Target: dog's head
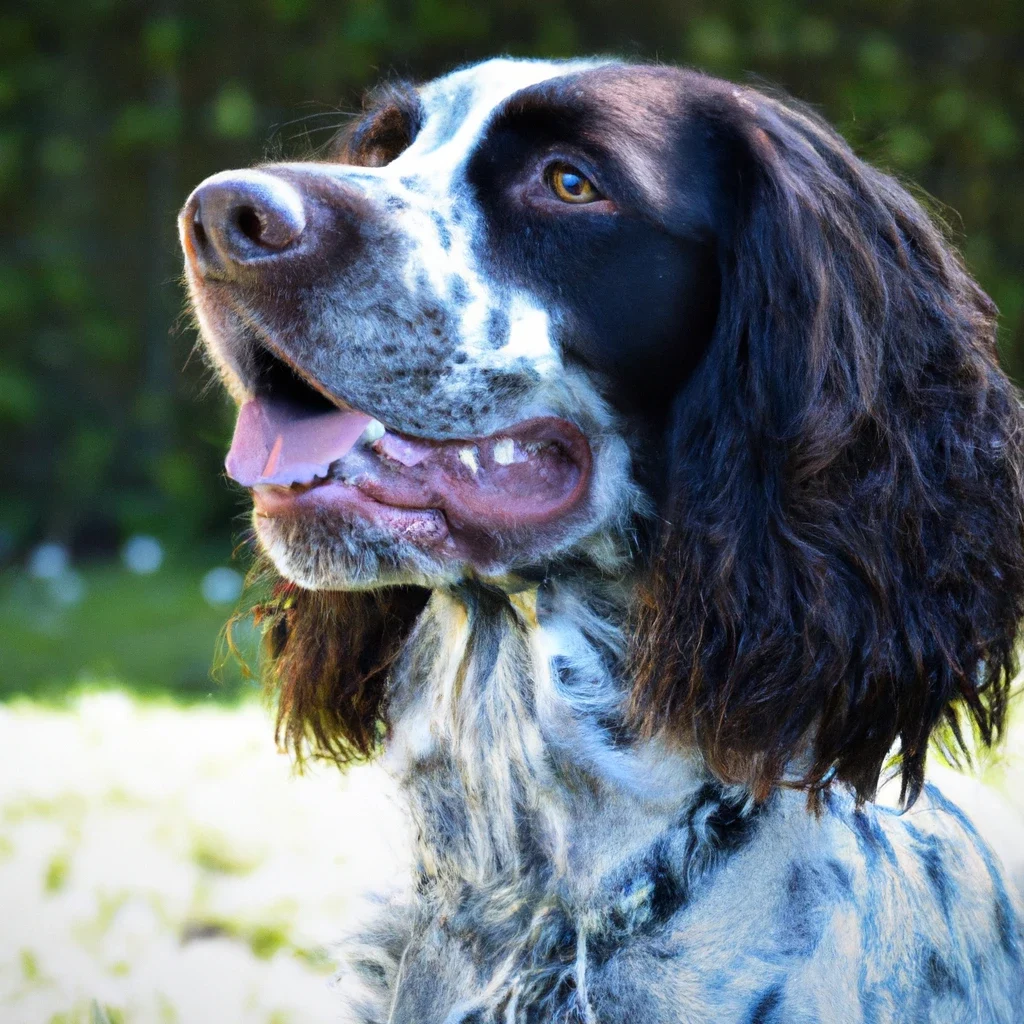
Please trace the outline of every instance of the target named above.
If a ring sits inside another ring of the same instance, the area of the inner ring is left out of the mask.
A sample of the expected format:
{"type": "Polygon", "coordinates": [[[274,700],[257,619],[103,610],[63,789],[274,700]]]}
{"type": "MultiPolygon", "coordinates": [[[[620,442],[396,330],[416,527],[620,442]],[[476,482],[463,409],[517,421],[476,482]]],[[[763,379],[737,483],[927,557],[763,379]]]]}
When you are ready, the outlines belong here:
{"type": "Polygon", "coordinates": [[[578,549],[604,560],[630,530],[642,499],[632,485],[637,456],[626,439],[664,418],[669,401],[702,355],[717,315],[719,274],[714,154],[697,115],[688,114],[674,74],[573,64],[495,61],[450,75],[419,90],[397,86],[381,93],[347,135],[336,162],[284,164],[216,175],[197,188],[180,218],[190,289],[208,347],[242,407],[227,472],[254,492],[258,536],[283,574],[308,588],[366,587],[411,580],[431,584],[472,574],[494,577],[543,569],[553,556],[578,549]]]}
{"type": "Polygon", "coordinates": [[[892,180],[861,163],[833,131],[808,112],[750,89],[682,70],[596,62],[494,61],[464,69],[420,88],[393,86],[376,93],[332,159],[217,174],[197,187],[180,216],[188,285],[205,344],[241,410],[226,469],[253,493],[258,538],[282,574],[306,591],[391,591],[482,578],[501,586],[542,579],[561,563],[633,579],[634,719],[649,730],[673,728],[698,741],[720,773],[768,786],[802,753],[810,786],[839,776],[869,792],[896,737],[914,783],[930,729],[962,697],[986,733],[1000,717],[1024,591],[1020,497],[1022,417],[1015,393],[995,363],[994,310],[915,202],[892,180]]]}

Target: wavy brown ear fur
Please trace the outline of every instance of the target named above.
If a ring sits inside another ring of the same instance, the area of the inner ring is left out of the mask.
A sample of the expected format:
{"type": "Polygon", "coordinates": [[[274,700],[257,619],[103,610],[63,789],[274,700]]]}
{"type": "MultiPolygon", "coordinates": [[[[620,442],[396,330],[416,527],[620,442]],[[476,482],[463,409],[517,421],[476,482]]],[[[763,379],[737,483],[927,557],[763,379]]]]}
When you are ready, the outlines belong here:
{"type": "Polygon", "coordinates": [[[254,608],[254,619],[264,629],[261,674],[269,693],[278,695],[277,738],[301,759],[307,754],[347,764],[373,755],[385,732],[387,716],[386,677],[425,604],[429,592],[416,587],[394,587],[370,591],[308,591],[283,581],[274,586],[271,598],[254,608]]]}
{"type": "Polygon", "coordinates": [[[697,743],[715,772],[764,796],[785,776],[816,793],[834,779],[850,783],[862,799],[871,797],[891,748],[899,741],[904,798],[912,801],[920,790],[929,735],[944,719],[960,741],[958,709],[966,709],[985,743],[994,740],[1004,719],[1024,601],[1024,532],[1022,528],[1022,414],[1018,393],[997,365],[994,308],[914,199],[895,180],[861,163],[837,134],[811,114],[748,90],[714,95],[702,116],[725,149],[735,220],[721,240],[722,302],[716,332],[704,361],[677,399],[669,438],[672,480],[662,537],[637,608],[633,717],[647,733],[667,732],[697,743]]]}

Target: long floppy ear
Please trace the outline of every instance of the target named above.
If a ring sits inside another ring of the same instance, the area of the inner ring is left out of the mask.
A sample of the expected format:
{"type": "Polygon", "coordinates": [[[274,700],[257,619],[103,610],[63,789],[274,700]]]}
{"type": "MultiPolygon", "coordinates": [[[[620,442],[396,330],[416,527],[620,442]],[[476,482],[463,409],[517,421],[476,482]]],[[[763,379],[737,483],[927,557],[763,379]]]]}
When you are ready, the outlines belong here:
{"type": "Polygon", "coordinates": [[[368,758],[375,752],[387,728],[387,675],[424,606],[429,592],[416,587],[391,587],[379,590],[343,592],[305,590],[281,581],[272,588],[272,596],[254,609],[254,619],[264,631],[260,670],[266,690],[277,697],[277,739],[301,759],[308,754],[345,764],[368,758]]]}
{"type": "Polygon", "coordinates": [[[676,401],[669,441],[671,483],[663,531],[637,610],[633,718],[648,733],[668,733],[696,743],[719,776],[748,784],[762,797],[783,778],[816,792],[834,780],[846,781],[865,799],[873,795],[884,763],[898,739],[905,801],[920,792],[929,735],[944,719],[960,743],[959,710],[966,709],[986,744],[997,735],[1004,718],[1024,597],[1022,413],[1018,394],[996,363],[995,309],[914,199],[895,180],[863,164],[836,133],[813,115],[748,89],[719,95],[703,115],[719,141],[734,217],[721,244],[721,305],[716,332],[703,362],[676,401]]]}

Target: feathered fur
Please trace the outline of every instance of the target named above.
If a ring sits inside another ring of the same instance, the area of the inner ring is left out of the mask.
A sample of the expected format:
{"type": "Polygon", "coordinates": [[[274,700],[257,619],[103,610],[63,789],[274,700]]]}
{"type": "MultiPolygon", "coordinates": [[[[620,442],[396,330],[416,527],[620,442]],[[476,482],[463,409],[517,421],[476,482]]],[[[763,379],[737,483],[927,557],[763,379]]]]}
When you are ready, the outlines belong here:
{"type": "MultiPolygon", "coordinates": [[[[267,683],[280,694],[279,738],[345,764],[380,753],[407,793],[415,835],[415,878],[383,902],[376,920],[352,942],[340,983],[347,1019],[365,1024],[680,1024],[1019,1024],[1024,1004],[1024,932],[1016,896],[966,816],[924,781],[929,738],[943,725],[960,741],[966,724],[990,744],[1005,722],[1024,598],[1024,422],[1019,395],[997,364],[994,308],[908,190],[858,159],[832,129],[799,105],[691,72],[604,62],[556,64],[494,61],[423,86],[385,89],[343,139],[340,164],[278,165],[232,184],[257,204],[282,195],[309,215],[300,241],[239,265],[189,278],[206,340],[234,395],[248,398],[286,382],[289,394],[370,410],[398,434],[483,446],[541,408],[572,422],[588,443],[588,498],[557,522],[522,531],[512,515],[467,546],[429,547],[373,512],[256,517],[261,543],[285,579],[257,611],[265,629],[267,683]],[[598,181],[603,206],[570,213],[551,200],[550,161],[573,157],[598,181]],[[897,753],[907,814],[872,802],[886,759],[897,753]]],[[[362,454],[364,473],[402,472],[362,454]]],[[[182,230],[195,232],[195,198],[182,230]]],[[[476,476],[478,447],[462,463],[476,476]]]]}

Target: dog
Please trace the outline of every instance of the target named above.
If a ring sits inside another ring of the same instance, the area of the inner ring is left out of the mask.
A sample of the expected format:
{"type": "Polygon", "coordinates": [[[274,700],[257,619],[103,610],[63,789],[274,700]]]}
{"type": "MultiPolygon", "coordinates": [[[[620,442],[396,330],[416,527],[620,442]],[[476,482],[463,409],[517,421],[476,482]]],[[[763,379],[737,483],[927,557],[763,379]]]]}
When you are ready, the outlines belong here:
{"type": "Polygon", "coordinates": [[[1024,418],[1019,396],[997,363],[994,307],[917,202],[891,177],[867,165],[812,111],[786,99],[675,67],[493,59],[420,86],[391,83],[374,92],[328,158],[217,173],[194,190],[179,218],[187,285],[206,353],[240,409],[226,472],[252,494],[255,537],[280,578],[255,611],[266,636],[266,670],[279,693],[279,740],[345,765],[380,753],[406,794],[416,839],[413,876],[351,943],[338,982],[346,1019],[364,1024],[636,1024],[1020,1024],[1024,1019],[1024,933],[1020,909],[998,862],[966,816],[923,776],[931,738],[955,754],[969,732],[991,743],[1004,722],[1024,601],[1024,418]],[[903,813],[872,801],[887,765],[901,776],[903,813]]]}

